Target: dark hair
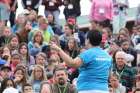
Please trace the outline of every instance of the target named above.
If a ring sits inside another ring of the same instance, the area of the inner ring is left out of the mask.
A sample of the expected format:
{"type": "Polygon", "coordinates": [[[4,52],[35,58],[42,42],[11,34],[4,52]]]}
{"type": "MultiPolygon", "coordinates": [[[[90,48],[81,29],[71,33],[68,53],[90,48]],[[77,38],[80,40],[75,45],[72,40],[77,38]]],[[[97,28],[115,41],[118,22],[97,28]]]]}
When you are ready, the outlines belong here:
{"type": "Polygon", "coordinates": [[[87,39],[89,39],[89,40],[91,44],[91,45],[95,46],[99,46],[102,40],[102,35],[100,31],[96,30],[93,30],[89,31],[87,35],[87,39]]]}
{"type": "Polygon", "coordinates": [[[65,71],[66,74],[68,74],[68,73],[65,67],[60,65],[59,65],[55,66],[55,67],[53,71],[54,76],[56,73],[56,71],[60,71],[61,70],[65,71]]]}
{"type": "Polygon", "coordinates": [[[94,23],[93,22],[96,24],[99,24],[99,22],[95,20],[91,19],[90,18],[90,23],[94,23]]]}
{"type": "Polygon", "coordinates": [[[135,92],[140,91],[140,88],[136,88],[133,93],[137,93],[135,92]]]}
{"type": "Polygon", "coordinates": [[[73,35],[74,25],[66,23],[64,26],[67,27],[72,30],[72,33],[73,35]]]}
{"type": "Polygon", "coordinates": [[[24,93],[24,88],[27,86],[33,87],[32,86],[30,83],[25,83],[24,85],[23,83],[22,90],[24,93]]]}
{"type": "Polygon", "coordinates": [[[30,62],[30,56],[28,46],[25,42],[21,42],[23,43],[20,43],[18,50],[18,51],[21,55],[20,50],[22,46],[25,46],[27,48],[26,61],[29,62],[30,62]]]}
{"type": "Polygon", "coordinates": [[[73,50],[79,50],[79,45],[77,40],[72,36],[71,37],[70,36],[66,45],[65,49],[68,50],[69,48],[68,44],[70,40],[73,40],[74,44],[73,42],[74,45],[73,50]]]}
{"type": "Polygon", "coordinates": [[[54,24],[55,18],[54,16],[50,11],[47,16],[47,19],[50,14],[53,18],[53,21],[52,21],[54,24]]]}
{"type": "Polygon", "coordinates": [[[20,70],[21,72],[22,70],[23,78],[19,83],[23,84],[22,85],[26,83],[27,81],[27,76],[25,71],[21,68],[16,68],[15,72],[14,70],[14,74],[15,76],[16,72],[20,70]]]}
{"type": "Polygon", "coordinates": [[[6,89],[7,85],[7,82],[10,80],[12,82],[14,89],[16,86],[13,80],[9,78],[5,78],[1,83],[0,93],[3,93],[4,89],[6,89]]]}
{"type": "Polygon", "coordinates": [[[130,41],[126,39],[122,40],[121,39],[120,45],[121,45],[126,42],[128,42],[130,45],[130,41]]]}

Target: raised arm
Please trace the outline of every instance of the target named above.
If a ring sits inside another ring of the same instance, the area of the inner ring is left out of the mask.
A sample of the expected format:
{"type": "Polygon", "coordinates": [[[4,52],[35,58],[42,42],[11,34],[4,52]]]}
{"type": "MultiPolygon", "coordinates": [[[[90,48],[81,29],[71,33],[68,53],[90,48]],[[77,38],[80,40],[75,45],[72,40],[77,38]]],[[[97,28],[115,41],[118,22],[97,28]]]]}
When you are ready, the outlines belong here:
{"type": "Polygon", "coordinates": [[[76,68],[80,67],[83,63],[80,57],[76,57],[75,59],[72,58],[68,55],[59,47],[55,44],[51,44],[51,48],[56,50],[56,52],[57,50],[60,56],[63,60],[68,66],[76,68]]]}

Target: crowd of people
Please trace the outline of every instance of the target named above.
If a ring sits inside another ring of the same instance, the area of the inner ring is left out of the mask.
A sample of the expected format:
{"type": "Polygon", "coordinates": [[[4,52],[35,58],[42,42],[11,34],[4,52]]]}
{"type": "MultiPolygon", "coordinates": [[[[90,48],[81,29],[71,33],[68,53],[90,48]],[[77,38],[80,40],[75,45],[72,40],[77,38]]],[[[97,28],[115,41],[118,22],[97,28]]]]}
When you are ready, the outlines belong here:
{"type": "Polygon", "coordinates": [[[17,7],[17,0],[0,0],[0,93],[139,93],[140,91],[140,28],[139,17],[140,13],[138,12],[135,22],[131,30],[126,28],[127,10],[129,7],[128,0],[91,0],[91,11],[89,15],[90,25],[89,30],[85,32],[81,31],[79,27],[76,18],[80,16],[81,12],[80,4],[80,0],[21,0],[22,5],[25,10],[23,13],[17,15],[15,19],[15,15],[17,7]],[[61,24],[59,17],[60,12],[59,7],[64,5],[64,13],[66,21],[64,25],[61,24]],[[38,15],[38,9],[40,5],[45,5],[45,12],[44,10],[45,17],[41,15],[38,15]],[[7,21],[10,21],[11,27],[7,26],[7,21]]]}

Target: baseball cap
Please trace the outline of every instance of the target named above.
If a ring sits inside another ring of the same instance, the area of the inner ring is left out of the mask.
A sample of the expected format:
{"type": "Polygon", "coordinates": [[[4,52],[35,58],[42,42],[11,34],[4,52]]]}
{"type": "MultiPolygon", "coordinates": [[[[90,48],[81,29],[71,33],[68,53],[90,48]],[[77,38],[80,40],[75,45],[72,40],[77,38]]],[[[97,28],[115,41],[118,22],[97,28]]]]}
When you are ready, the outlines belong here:
{"type": "Polygon", "coordinates": [[[11,67],[9,66],[5,66],[4,64],[1,68],[1,70],[7,69],[11,71],[11,67]]]}

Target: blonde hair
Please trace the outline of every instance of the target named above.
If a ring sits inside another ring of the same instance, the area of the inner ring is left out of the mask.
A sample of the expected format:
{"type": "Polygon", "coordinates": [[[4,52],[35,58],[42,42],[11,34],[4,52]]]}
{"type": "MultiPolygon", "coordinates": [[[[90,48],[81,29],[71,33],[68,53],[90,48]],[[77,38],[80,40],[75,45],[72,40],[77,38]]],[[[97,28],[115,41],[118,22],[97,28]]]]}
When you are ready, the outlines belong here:
{"type": "Polygon", "coordinates": [[[45,53],[41,52],[39,52],[36,56],[36,57],[40,56],[44,58],[46,61],[47,59],[47,55],[45,53]]]}
{"type": "Polygon", "coordinates": [[[60,56],[57,54],[54,54],[50,55],[50,56],[48,64],[50,64],[48,65],[52,64],[50,61],[52,57],[55,57],[58,62],[58,64],[61,63],[60,56]]]}
{"type": "Polygon", "coordinates": [[[40,80],[42,81],[47,80],[46,73],[46,72],[43,66],[39,65],[35,65],[32,72],[30,81],[32,85],[33,81],[34,83],[35,77],[35,69],[40,68],[42,71],[42,76],[40,80]]]}
{"type": "Polygon", "coordinates": [[[36,37],[40,32],[41,36],[41,40],[40,45],[43,44],[44,39],[43,36],[43,32],[40,30],[33,30],[35,31],[33,35],[33,39],[32,37],[33,42],[37,42],[35,40],[36,37]]]}

